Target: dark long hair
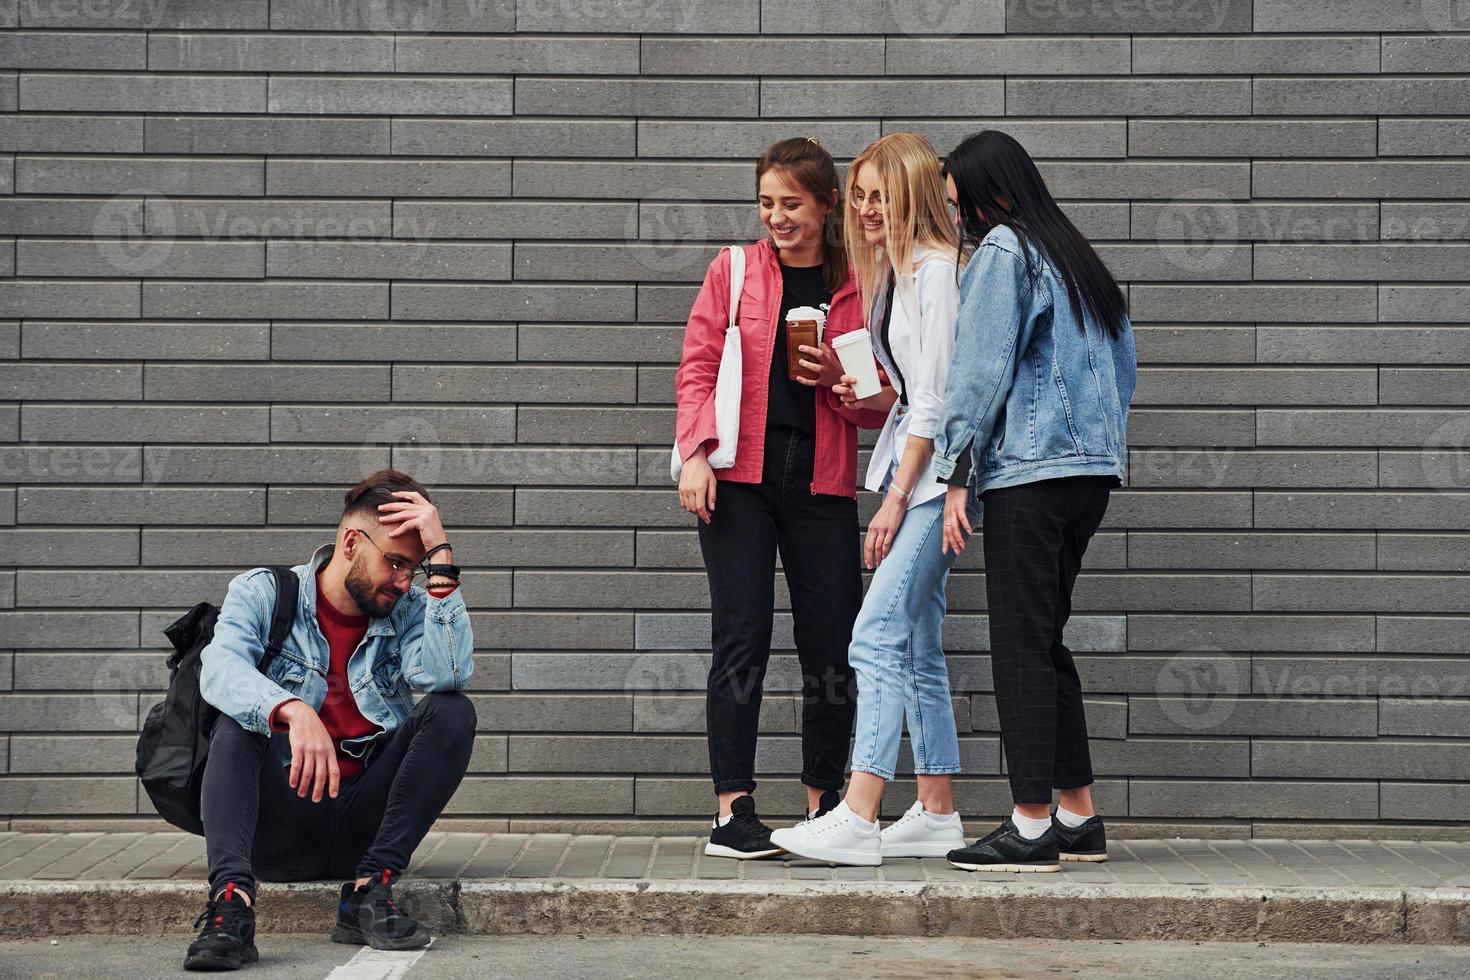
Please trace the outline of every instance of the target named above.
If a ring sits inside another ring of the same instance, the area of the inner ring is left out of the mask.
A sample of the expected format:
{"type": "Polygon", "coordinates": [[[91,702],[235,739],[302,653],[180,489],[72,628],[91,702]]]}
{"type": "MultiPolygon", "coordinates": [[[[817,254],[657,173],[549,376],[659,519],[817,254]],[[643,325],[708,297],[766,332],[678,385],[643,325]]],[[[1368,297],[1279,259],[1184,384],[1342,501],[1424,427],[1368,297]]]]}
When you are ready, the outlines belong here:
{"type": "Polygon", "coordinates": [[[833,203],[824,222],[823,235],[823,280],[829,292],[835,294],[847,280],[849,271],[849,258],[844,242],[844,206],[835,161],[825,147],[815,138],[798,137],[778,141],[767,148],[757,162],[756,185],[758,194],[761,177],[768,171],[774,169],[817,199],[833,203]]]}
{"type": "Polygon", "coordinates": [[[1084,306],[1112,337],[1120,336],[1128,310],[1124,294],[1096,251],[1055,202],[1031,156],[1016,139],[999,130],[985,130],[965,138],[947,157],[943,172],[954,180],[960,212],[963,217],[962,236],[967,244],[978,244],[997,224],[1008,226],[1022,243],[1029,275],[1035,275],[1030,251],[1033,247],[1055,267],[1065,283],[1072,310],[1081,324],[1084,306]],[[997,198],[1009,203],[1003,208],[997,198]]]}

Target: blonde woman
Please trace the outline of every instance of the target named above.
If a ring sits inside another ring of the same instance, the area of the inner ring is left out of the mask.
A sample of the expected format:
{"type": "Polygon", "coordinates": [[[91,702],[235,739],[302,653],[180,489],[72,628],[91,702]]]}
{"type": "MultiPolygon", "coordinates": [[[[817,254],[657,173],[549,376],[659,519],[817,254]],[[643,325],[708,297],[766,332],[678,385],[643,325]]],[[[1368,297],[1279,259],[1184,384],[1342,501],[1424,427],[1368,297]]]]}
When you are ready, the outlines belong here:
{"type": "Polygon", "coordinates": [[[959,306],[958,271],[962,263],[956,226],[948,211],[940,163],[932,146],[916,133],[894,133],[877,140],[855,159],[848,171],[846,241],[859,281],[874,353],[896,391],[856,402],[847,375],[832,391],[853,407],[889,409],[867,472],[866,488],[884,493],[882,505],[868,527],[863,549],[865,566],[876,571],[857,618],[848,655],[859,685],[851,779],[844,801],[825,815],[773,833],[772,843],[798,856],[842,864],[879,865],[884,857],[941,856],[964,844],[963,829],[952,799],[952,776],[961,766],[940,631],[946,608],[945,587],[954,552],[945,553],[943,523],[946,487],[932,465],[935,433],[940,419],[959,306]],[[894,777],[905,719],[909,727],[919,798],[901,819],[880,832],[876,818],[885,784],[894,777]]]}

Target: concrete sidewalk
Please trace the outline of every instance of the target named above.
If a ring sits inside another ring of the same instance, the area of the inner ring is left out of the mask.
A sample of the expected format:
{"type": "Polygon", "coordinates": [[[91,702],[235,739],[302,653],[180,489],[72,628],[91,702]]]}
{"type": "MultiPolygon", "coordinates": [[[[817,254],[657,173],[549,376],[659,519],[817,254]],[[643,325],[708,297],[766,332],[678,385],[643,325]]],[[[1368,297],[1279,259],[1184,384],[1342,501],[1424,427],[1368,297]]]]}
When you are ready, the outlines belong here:
{"type": "MultiPolygon", "coordinates": [[[[877,869],[839,868],[803,861],[738,862],[702,856],[702,838],[436,833],[424,841],[398,891],[403,905],[441,930],[486,934],[823,934],[857,936],[966,936],[985,938],[1192,939],[1369,943],[1470,943],[1470,843],[1443,842],[1166,839],[1111,841],[1108,863],[1065,863],[1061,874],[967,874],[938,859],[892,861],[877,869]]],[[[179,833],[30,833],[0,832],[0,938],[96,933],[141,935],[186,932],[203,905],[203,839],[179,833]]],[[[262,886],[260,928],[279,932],[325,931],[331,925],[338,881],[262,886]]]]}

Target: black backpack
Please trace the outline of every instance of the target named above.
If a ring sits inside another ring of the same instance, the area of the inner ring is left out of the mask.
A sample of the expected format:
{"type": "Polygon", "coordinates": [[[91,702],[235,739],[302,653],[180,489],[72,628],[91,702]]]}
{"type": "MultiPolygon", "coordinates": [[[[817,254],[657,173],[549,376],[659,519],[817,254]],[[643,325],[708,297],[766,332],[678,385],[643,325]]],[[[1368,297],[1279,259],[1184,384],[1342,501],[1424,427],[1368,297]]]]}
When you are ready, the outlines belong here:
{"type": "MultiPolygon", "coordinates": [[[[156,810],[170,825],[201,836],[204,832],[200,811],[201,790],[210,737],[220,711],[203,699],[200,689],[201,652],[212,640],[220,609],[209,602],[199,603],[163,631],[176,650],[167,659],[171,677],[165,699],[152,707],[144,721],[137,745],[135,769],[156,810]]],[[[277,591],[268,643],[258,669],[264,673],[281,648],[294,620],[299,582],[290,568],[271,567],[277,591]]]]}

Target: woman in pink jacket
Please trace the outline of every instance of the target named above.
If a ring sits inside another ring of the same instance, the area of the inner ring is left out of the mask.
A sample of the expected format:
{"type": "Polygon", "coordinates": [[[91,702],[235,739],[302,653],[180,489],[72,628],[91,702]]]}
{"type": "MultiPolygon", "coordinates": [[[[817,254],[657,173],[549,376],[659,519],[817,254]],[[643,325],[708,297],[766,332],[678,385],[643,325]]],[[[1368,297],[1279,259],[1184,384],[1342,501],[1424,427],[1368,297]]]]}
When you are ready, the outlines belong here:
{"type": "Polygon", "coordinates": [[[791,597],[795,641],[803,675],[802,770],[809,816],[838,804],[855,708],[855,683],[846,655],[862,594],[855,481],[858,426],[879,428],[887,412],[848,408],[830,390],[843,374],[830,346],[833,337],[864,326],[858,290],[844,247],[839,182],[833,158],[816,140],[784,139],[768,148],[756,166],[759,213],[767,237],[744,248],[746,271],[736,316],[744,355],[737,451],[731,467],[712,470],[707,457],[716,448],[715,389],[727,323],[731,265],[726,249],[712,262],[686,325],[682,360],[676,376],[677,448],[683,463],[679,489],[682,506],[695,516],[709,581],[712,612],[712,660],[707,689],[707,736],[717,807],[706,855],[757,859],[780,853],[756,813],[754,767],[762,685],[770,653],[774,610],[774,565],[779,552],[791,597]],[[788,380],[786,314],[799,306],[826,309],[826,328],[819,348],[803,346],[801,363],[817,380],[788,380]]]}

